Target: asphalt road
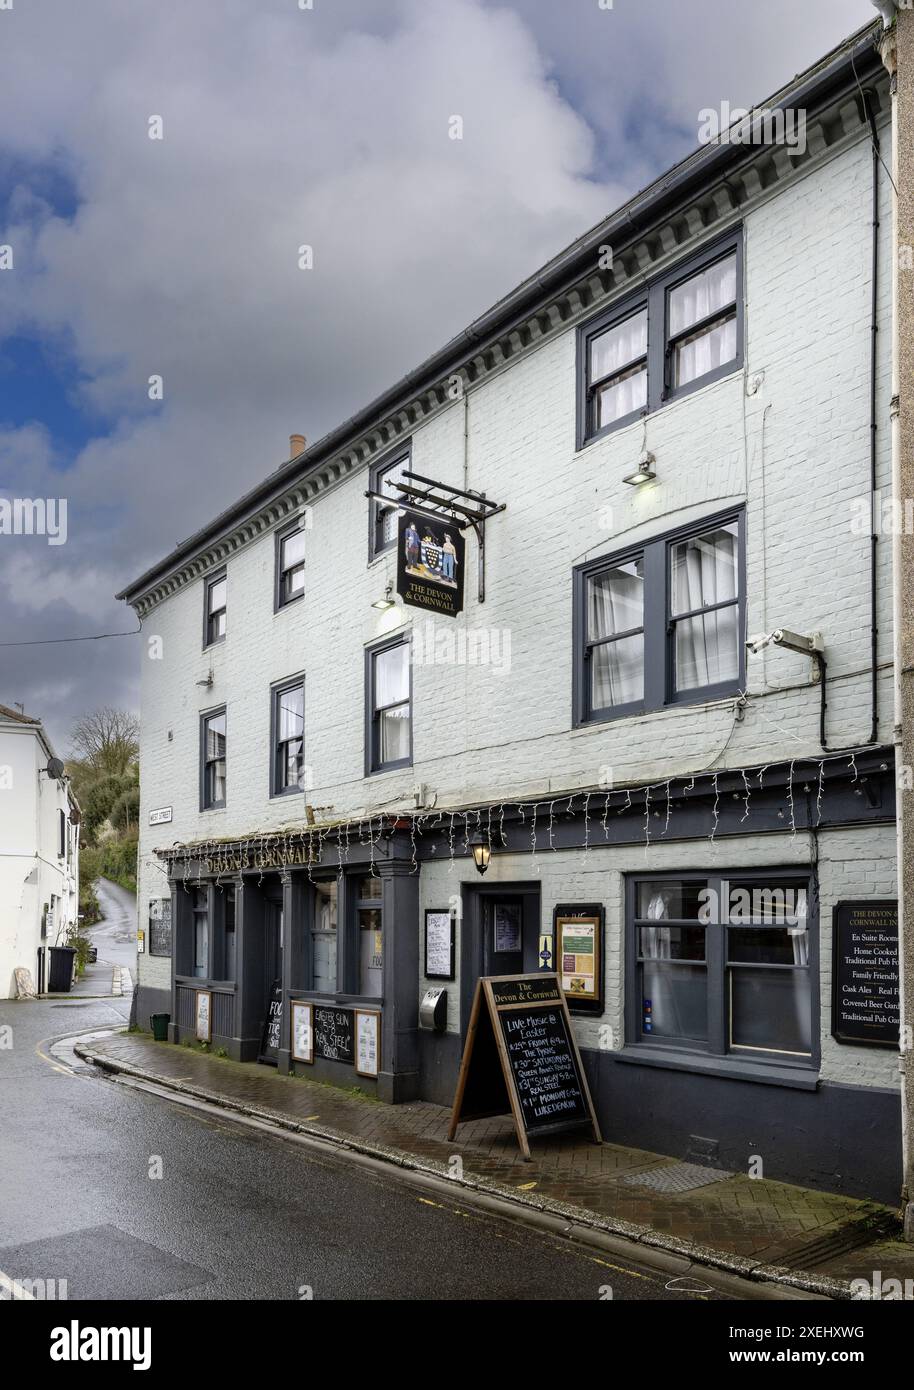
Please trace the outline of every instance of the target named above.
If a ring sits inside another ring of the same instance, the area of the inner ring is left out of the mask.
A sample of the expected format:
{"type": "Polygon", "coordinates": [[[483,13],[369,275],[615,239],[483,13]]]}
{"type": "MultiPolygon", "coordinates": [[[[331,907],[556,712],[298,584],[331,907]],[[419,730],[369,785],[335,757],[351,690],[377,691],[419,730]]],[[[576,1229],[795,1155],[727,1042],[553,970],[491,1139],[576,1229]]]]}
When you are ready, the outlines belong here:
{"type": "Polygon", "coordinates": [[[99,963],[128,967],[134,979],[136,975],[136,933],[137,929],[136,898],[132,893],[109,880],[101,878],[96,881],[96,892],[104,920],[88,930],[88,935],[97,947],[99,963]]]}
{"type": "Polygon", "coordinates": [[[68,1299],[276,1299],[599,1300],[610,1287],[614,1300],[723,1298],[667,1287],[670,1276],[635,1267],[454,1202],[434,1200],[393,1173],[374,1171],[170,1102],[104,1078],[89,1067],[72,1070],[53,1054],[48,1040],[84,1030],[123,1027],[130,1009],[127,998],[80,1002],[0,1003],[0,1027],[11,1024],[13,1047],[0,1049],[0,1270],[13,1279],[66,1279],[68,1299]]]}

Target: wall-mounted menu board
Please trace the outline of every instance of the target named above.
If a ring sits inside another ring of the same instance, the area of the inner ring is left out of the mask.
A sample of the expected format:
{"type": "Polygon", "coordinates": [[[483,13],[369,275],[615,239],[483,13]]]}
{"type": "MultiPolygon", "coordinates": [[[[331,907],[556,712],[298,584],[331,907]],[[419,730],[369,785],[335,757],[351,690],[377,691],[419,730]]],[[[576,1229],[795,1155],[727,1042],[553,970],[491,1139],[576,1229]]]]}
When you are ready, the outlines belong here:
{"type": "Polygon", "coordinates": [[[353,1017],[353,1010],[329,1006],[315,1004],[313,1010],[313,1043],[315,1054],[324,1058],[351,1064],[355,1060],[353,1017]]]}
{"type": "Polygon", "coordinates": [[[304,1001],[291,1001],[291,1060],[306,1063],[313,1063],[314,1057],[312,1003],[304,1001]]]}
{"type": "Polygon", "coordinates": [[[210,991],[201,989],[195,991],[195,1036],[197,1041],[211,1042],[212,1012],[211,1006],[212,1000],[212,995],[210,991]]]}
{"type": "Polygon", "coordinates": [[[356,1071],[359,1075],[377,1078],[380,1066],[380,1044],[381,1014],[379,1010],[355,1009],[356,1038],[356,1071]]]}
{"type": "Polygon", "coordinates": [[[838,1042],[893,1047],[898,1047],[900,1015],[899,982],[898,906],[896,898],[838,902],[833,912],[833,973],[832,1034],[838,1042]]]}
{"type": "Polygon", "coordinates": [[[558,972],[569,1006],[573,1012],[603,1014],[603,927],[604,915],[602,905],[558,904],[553,913],[554,967],[558,972]]]}
{"type": "Polygon", "coordinates": [[[591,1128],[595,1142],[600,1142],[600,1133],[559,978],[555,973],[481,978],[477,983],[448,1136],[452,1142],[459,1122],[511,1112],[523,1156],[530,1159],[529,1138],[584,1126],[591,1128]]]}
{"type": "Polygon", "coordinates": [[[454,916],[449,909],[427,909],[425,913],[425,976],[429,979],[455,980],[455,927],[454,916]]]}

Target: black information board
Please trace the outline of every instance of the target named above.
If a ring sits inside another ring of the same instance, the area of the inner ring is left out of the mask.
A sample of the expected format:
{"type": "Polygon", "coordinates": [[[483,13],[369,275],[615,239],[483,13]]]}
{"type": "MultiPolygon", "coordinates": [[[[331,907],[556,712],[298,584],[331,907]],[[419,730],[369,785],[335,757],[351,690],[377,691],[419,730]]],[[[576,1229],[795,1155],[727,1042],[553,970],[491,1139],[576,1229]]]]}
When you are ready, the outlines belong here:
{"type": "Polygon", "coordinates": [[[281,1044],[281,1036],[283,1005],[283,994],[281,980],[276,980],[273,984],[262,1036],[261,1048],[258,1061],[264,1063],[276,1065],[281,1044]]]}
{"type": "Polygon", "coordinates": [[[557,1124],[589,1123],[590,1117],[563,1010],[558,1006],[552,1010],[519,1008],[500,1013],[500,1022],[525,1128],[528,1134],[554,1129],[557,1124]]]}
{"type": "Polygon", "coordinates": [[[580,1126],[591,1127],[595,1141],[600,1143],[600,1134],[574,1036],[565,996],[555,973],[482,978],[478,980],[456,1093],[448,1139],[453,1140],[459,1122],[511,1112],[524,1158],[530,1159],[529,1138],[580,1126]]]}
{"type": "Polygon", "coordinates": [[[149,939],[148,946],[149,954],[159,956],[170,956],[172,951],[172,903],[170,898],[152,899],[149,903],[149,939]]]}
{"type": "Polygon", "coordinates": [[[315,1004],[313,1010],[313,1042],[315,1055],[346,1063],[354,1063],[355,1058],[353,1016],[353,1010],[315,1004]]]}
{"type": "Polygon", "coordinates": [[[833,971],[832,1032],[837,1042],[892,1047],[898,1047],[900,1014],[899,977],[898,907],[896,898],[838,902],[833,912],[833,971]]]}

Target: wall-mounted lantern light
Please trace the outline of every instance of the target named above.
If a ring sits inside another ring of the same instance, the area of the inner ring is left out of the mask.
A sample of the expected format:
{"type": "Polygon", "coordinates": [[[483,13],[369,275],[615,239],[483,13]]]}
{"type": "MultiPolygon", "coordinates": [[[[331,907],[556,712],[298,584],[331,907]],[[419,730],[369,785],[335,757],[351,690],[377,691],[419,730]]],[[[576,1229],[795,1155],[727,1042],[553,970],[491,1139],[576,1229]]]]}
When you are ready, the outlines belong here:
{"type": "Polygon", "coordinates": [[[478,831],[468,840],[476,868],[480,875],[484,875],[489,865],[491,853],[491,846],[488,837],[478,831]]]}

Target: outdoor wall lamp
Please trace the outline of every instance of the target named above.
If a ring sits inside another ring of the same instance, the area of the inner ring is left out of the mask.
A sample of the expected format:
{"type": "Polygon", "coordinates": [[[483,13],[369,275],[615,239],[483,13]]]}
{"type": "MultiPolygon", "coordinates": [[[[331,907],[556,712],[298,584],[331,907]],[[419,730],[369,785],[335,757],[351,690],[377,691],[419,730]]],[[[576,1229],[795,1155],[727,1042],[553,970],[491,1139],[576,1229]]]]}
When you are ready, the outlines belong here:
{"type": "Polygon", "coordinates": [[[656,459],[652,452],[647,451],[641,455],[637,470],[623,478],[623,482],[630,485],[637,486],[656,478],[656,459]]]}
{"type": "Polygon", "coordinates": [[[490,863],[491,849],[490,840],[478,830],[470,839],[469,843],[476,868],[480,875],[484,875],[490,863]]]}
{"type": "Polygon", "coordinates": [[[386,586],[383,597],[376,600],[371,604],[373,608],[384,612],[394,606],[395,602],[393,595],[393,584],[389,581],[386,586]]]}

